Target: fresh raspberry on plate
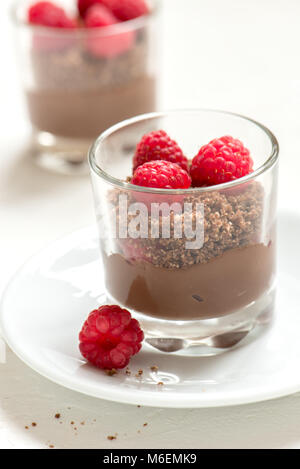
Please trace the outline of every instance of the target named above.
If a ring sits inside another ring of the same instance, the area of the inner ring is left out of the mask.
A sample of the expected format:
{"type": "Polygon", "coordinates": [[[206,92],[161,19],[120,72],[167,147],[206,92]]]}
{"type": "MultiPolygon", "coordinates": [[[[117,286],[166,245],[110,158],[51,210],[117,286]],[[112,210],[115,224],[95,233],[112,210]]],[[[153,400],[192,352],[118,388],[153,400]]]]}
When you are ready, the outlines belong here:
{"type": "Polygon", "coordinates": [[[155,160],[163,160],[178,164],[183,169],[188,172],[189,171],[188,162],[177,142],[171,139],[165,131],[161,130],[151,132],[143,136],[141,140],[137,145],[133,161],[133,172],[141,165],[147,162],[155,160]]]}
{"type": "Polygon", "coordinates": [[[87,39],[87,50],[93,55],[97,57],[104,57],[108,58],[117,56],[129,50],[135,42],[135,31],[115,32],[108,34],[104,33],[103,35],[98,33],[97,29],[107,26],[111,26],[119,22],[110,10],[103,5],[96,4],[91,7],[87,11],[84,19],[86,27],[94,29],[87,39]]]}
{"type": "Polygon", "coordinates": [[[40,25],[50,27],[71,29],[76,27],[76,21],[68,16],[67,15],[63,8],[60,7],[51,2],[46,1],[42,1],[36,3],[29,8],[28,13],[28,20],[30,24],[40,25]]]}
{"type": "Polygon", "coordinates": [[[134,185],[152,188],[169,189],[186,189],[190,187],[191,183],[191,179],[188,173],[177,164],[167,161],[158,160],[145,163],[136,169],[132,178],[131,183],[134,185]]]}
{"type": "Polygon", "coordinates": [[[121,369],[127,366],[131,357],[140,351],[144,335],[137,320],[132,318],[130,313],[125,309],[123,309],[116,305],[105,305],[91,312],[85,322],[79,335],[79,339],[80,343],[79,347],[82,355],[91,363],[97,367],[103,369],[121,369]]]}
{"type": "Polygon", "coordinates": [[[244,176],[252,172],[253,168],[253,161],[248,150],[241,141],[230,136],[225,136],[213,140],[208,144],[201,147],[198,154],[193,158],[190,172],[192,179],[192,185],[195,187],[216,185],[235,180],[244,176]]]}

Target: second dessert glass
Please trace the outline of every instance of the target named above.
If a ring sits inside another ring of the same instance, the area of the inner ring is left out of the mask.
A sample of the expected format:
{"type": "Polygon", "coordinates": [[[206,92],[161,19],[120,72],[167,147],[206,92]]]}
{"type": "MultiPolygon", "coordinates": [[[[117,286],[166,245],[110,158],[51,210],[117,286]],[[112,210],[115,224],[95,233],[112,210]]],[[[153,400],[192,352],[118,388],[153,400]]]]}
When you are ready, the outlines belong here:
{"type": "MultiPolygon", "coordinates": [[[[93,140],[104,130],[122,120],[139,114],[156,110],[158,49],[156,45],[159,25],[159,1],[151,1],[151,14],[104,28],[87,28],[65,29],[31,25],[26,22],[27,9],[33,2],[29,0],[20,0],[15,2],[13,9],[13,19],[16,26],[18,51],[21,74],[26,97],[29,116],[34,132],[34,149],[41,165],[67,173],[81,173],[85,168],[87,151],[93,140]]],[[[62,4],[70,7],[69,12],[76,6],[75,0],[64,0],[62,4]]]]}
{"type": "Polygon", "coordinates": [[[96,141],[90,151],[89,156],[108,301],[127,307],[142,324],[148,343],[163,351],[192,355],[213,355],[232,347],[251,332],[262,330],[259,326],[268,324],[272,318],[275,290],[277,169],[278,147],[276,139],[268,129],[252,120],[235,114],[205,110],[148,114],[125,121],[104,132],[96,141]],[[136,144],[145,133],[162,128],[178,142],[186,155],[191,158],[196,155],[200,147],[214,138],[229,135],[240,139],[250,151],[254,164],[254,172],[243,178],[217,186],[176,190],[151,189],[132,185],[127,177],[132,174],[132,159],[136,144]]]}

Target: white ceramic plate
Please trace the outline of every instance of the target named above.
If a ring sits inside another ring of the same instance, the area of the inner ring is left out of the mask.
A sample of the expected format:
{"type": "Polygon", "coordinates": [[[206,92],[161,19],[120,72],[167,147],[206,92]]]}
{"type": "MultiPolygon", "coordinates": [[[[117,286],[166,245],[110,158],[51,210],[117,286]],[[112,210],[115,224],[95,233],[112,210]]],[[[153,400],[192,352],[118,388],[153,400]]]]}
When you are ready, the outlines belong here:
{"type": "Polygon", "coordinates": [[[272,327],[263,335],[250,344],[241,346],[220,356],[205,358],[190,358],[160,353],[147,346],[132,360],[130,367],[132,372],[129,376],[123,371],[111,377],[85,363],[78,350],[78,333],[86,316],[101,300],[103,289],[103,275],[99,259],[96,232],[91,228],[82,230],[56,242],[27,262],[14,277],[7,288],[2,303],[0,324],[7,343],[24,362],[42,375],[64,386],[83,393],[100,398],[126,403],[163,407],[208,407],[233,405],[261,401],[293,393],[300,390],[300,309],[299,292],[300,278],[299,261],[300,215],[284,213],[279,218],[279,270],[276,318],[272,327]],[[134,376],[139,369],[143,369],[142,377],[134,376]],[[150,371],[153,365],[158,365],[159,372],[150,371]],[[161,381],[165,382],[163,386],[156,384],[161,381]]]}

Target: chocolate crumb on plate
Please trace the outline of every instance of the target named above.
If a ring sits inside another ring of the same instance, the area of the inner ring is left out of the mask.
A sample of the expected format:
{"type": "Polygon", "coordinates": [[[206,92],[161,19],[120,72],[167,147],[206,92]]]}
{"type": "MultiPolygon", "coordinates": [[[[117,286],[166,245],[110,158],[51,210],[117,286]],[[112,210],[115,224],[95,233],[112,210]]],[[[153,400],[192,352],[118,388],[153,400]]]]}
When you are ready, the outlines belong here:
{"type": "Polygon", "coordinates": [[[150,367],[150,370],[154,372],[157,372],[158,370],[158,366],[154,365],[150,367]]]}

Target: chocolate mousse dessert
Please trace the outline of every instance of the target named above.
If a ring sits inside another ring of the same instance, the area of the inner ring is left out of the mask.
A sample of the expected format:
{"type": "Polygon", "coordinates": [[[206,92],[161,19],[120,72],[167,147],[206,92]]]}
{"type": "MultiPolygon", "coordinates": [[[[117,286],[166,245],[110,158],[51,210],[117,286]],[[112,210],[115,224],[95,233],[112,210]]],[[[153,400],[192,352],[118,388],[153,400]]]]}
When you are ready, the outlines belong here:
{"type": "Polygon", "coordinates": [[[111,125],[134,115],[155,110],[156,104],[156,85],[155,72],[150,55],[152,48],[149,22],[151,14],[149,7],[144,0],[130,0],[131,10],[126,10],[126,1],[107,2],[103,0],[78,0],[79,15],[75,18],[69,18],[63,9],[49,2],[38,2],[28,10],[28,23],[37,27],[33,34],[30,60],[33,85],[27,87],[26,94],[30,118],[34,128],[40,131],[47,132],[57,137],[90,141],[111,125]],[[135,19],[142,20],[135,24],[135,19]]]}
{"type": "Polygon", "coordinates": [[[184,320],[211,319],[234,313],[258,300],[273,287],[275,272],[275,225],[266,227],[263,218],[265,192],[260,182],[251,180],[228,188],[217,188],[219,184],[236,180],[253,172],[253,162],[249,152],[239,140],[227,136],[213,141],[201,148],[197,156],[190,163],[176,144],[164,131],[147,134],[137,146],[133,164],[134,173],[130,180],[131,184],[148,188],[181,189],[180,195],[160,195],[132,190],[122,191],[115,189],[110,191],[111,218],[117,221],[116,239],[109,250],[103,249],[107,291],[111,299],[137,312],[161,319],[184,320]],[[147,210],[143,237],[130,236],[130,225],[135,215],[128,210],[126,218],[121,212],[120,195],[126,196],[128,208],[137,202],[144,204],[147,210]],[[196,228],[196,216],[200,216],[203,238],[201,244],[191,248],[188,243],[192,238],[184,232],[187,223],[196,228]],[[167,213],[160,212],[158,217],[153,217],[153,203],[176,203],[174,209],[167,213]],[[163,233],[166,216],[170,222],[169,236],[165,237],[163,233]],[[187,206],[192,207],[189,211],[184,210],[187,206]],[[183,235],[178,237],[178,229],[183,235]]]}

